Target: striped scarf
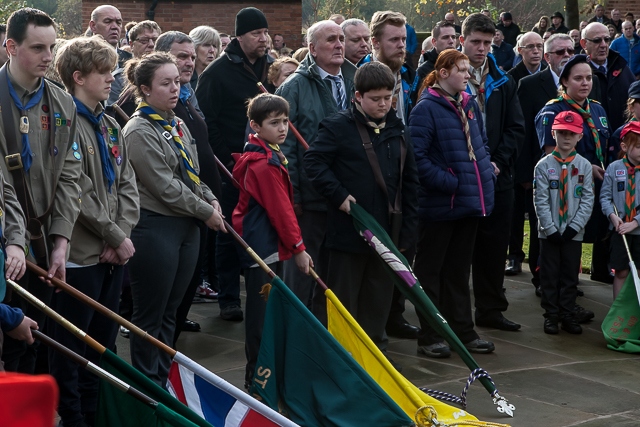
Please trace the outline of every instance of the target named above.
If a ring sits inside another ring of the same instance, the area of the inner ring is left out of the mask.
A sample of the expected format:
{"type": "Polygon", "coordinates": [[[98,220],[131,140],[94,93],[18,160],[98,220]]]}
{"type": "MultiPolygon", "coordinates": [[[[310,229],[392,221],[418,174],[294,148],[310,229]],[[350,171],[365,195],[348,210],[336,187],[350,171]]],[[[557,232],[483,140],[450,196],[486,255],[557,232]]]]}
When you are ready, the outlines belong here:
{"type": "Polygon", "coordinates": [[[483,69],[482,67],[482,72],[480,82],[475,77],[475,72],[471,73],[471,77],[469,78],[468,82],[474,85],[477,95],[476,99],[479,106],[481,112],[485,114],[485,104],[486,100],[485,93],[485,87],[487,75],[489,74],[489,66],[486,59],[483,69]]]}
{"type": "Polygon", "coordinates": [[[625,194],[625,216],[627,222],[631,222],[635,217],[637,213],[636,210],[636,202],[635,204],[636,197],[635,193],[636,189],[635,178],[636,173],[640,171],[640,165],[634,166],[629,160],[627,155],[623,159],[623,163],[627,171],[627,182],[625,194]]]}
{"type": "Polygon", "coordinates": [[[592,118],[590,110],[590,103],[588,99],[586,101],[586,109],[584,109],[576,102],[565,93],[562,97],[572,108],[582,115],[583,119],[588,125],[590,129],[595,146],[596,150],[596,154],[600,164],[604,164],[604,162],[601,145],[599,133],[592,118]]]}
{"type": "Polygon", "coordinates": [[[444,98],[455,108],[458,115],[462,123],[462,127],[464,132],[467,143],[467,147],[470,161],[476,161],[476,156],[472,144],[470,130],[467,116],[460,102],[447,93],[442,87],[435,83],[432,87],[438,94],[444,98]]]}
{"type": "Polygon", "coordinates": [[[171,123],[167,122],[163,117],[156,113],[154,109],[145,102],[141,102],[138,106],[137,109],[159,123],[172,138],[182,158],[184,166],[190,179],[197,185],[200,185],[200,179],[194,167],[193,161],[185,147],[181,139],[181,132],[178,131],[175,119],[172,119],[171,123]]]}
{"type": "Polygon", "coordinates": [[[561,226],[563,222],[567,222],[568,210],[568,198],[567,200],[568,192],[568,167],[575,158],[576,154],[575,150],[571,152],[567,158],[563,159],[560,154],[555,149],[552,153],[557,162],[561,164],[561,168],[559,192],[559,223],[561,226]]]}
{"type": "Polygon", "coordinates": [[[395,85],[392,100],[392,106],[396,111],[397,109],[397,104],[399,100],[400,94],[400,92],[402,88],[402,81],[401,72],[400,70],[396,73],[395,80],[395,85]]]}

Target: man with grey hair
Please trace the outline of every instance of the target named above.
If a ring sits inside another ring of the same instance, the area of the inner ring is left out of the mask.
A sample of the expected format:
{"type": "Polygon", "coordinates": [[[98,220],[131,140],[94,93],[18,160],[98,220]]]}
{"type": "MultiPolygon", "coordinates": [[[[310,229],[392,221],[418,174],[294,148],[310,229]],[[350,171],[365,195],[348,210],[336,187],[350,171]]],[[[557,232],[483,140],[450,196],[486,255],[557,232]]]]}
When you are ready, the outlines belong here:
{"type": "MultiPolygon", "coordinates": [[[[579,54],[583,53],[583,51],[581,45],[580,46],[581,35],[579,30],[574,29],[569,32],[569,36],[571,37],[574,42],[574,46],[575,54],[579,54]]],[[[545,44],[545,53],[546,51],[546,42],[545,44]]]]}
{"type": "Polygon", "coordinates": [[[120,11],[115,7],[111,5],[101,5],[94,9],[91,14],[89,25],[89,29],[92,34],[96,34],[101,36],[111,45],[115,48],[118,54],[118,68],[124,67],[124,63],[128,60],[132,58],[132,53],[121,50],[118,46],[122,30],[123,21],[120,11]]]}
{"type": "Polygon", "coordinates": [[[544,46],[542,37],[536,32],[527,32],[519,39],[517,49],[522,58],[522,59],[513,69],[509,70],[508,74],[511,75],[517,84],[521,78],[537,73],[547,66],[543,59],[544,46]]]}
{"type": "Polygon", "coordinates": [[[364,57],[371,52],[370,39],[371,34],[368,25],[362,20],[356,18],[352,18],[344,21],[341,25],[345,38],[345,58],[355,65],[364,57]]]}
{"type": "MultiPolygon", "coordinates": [[[[354,93],[353,81],[356,69],[352,62],[344,60],[345,41],[343,29],[331,19],[315,23],[307,31],[309,52],[296,71],[277,89],[276,94],[285,98],[290,106],[289,118],[307,142],[312,143],[316,138],[319,123],[326,117],[348,108],[354,93]]],[[[321,247],[324,239],[327,210],[326,200],[312,187],[303,166],[303,158],[304,150],[290,131],[284,144],[280,146],[288,161],[288,169],[294,193],[294,207],[307,251],[317,266],[321,267],[327,251],[321,247]]],[[[304,304],[311,308],[312,302],[312,291],[315,285],[312,278],[300,273],[294,262],[286,261],[284,267],[284,280],[304,304]]],[[[326,324],[326,301],[322,292],[315,292],[318,298],[313,298],[313,310],[317,317],[326,324]]]]}

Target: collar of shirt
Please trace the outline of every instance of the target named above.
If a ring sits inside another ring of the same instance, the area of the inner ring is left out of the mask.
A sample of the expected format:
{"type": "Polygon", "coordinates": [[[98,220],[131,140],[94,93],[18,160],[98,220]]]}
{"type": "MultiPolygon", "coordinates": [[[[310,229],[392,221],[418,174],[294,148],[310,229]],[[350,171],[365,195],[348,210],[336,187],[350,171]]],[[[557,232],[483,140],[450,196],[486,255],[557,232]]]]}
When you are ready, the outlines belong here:
{"type": "Polygon", "coordinates": [[[531,75],[535,74],[541,71],[541,62],[538,66],[538,68],[533,72],[529,71],[527,67],[527,70],[530,75],[531,75]]]}
{"type": "Polygon", "coordinates": [[[605,75],[608,69],[608,59],[605,59],[605,60],[604,64],[600,65],[595,63],[596,62],[590,61],[593,66],[597,69],[598,69],[602,66],[603,66],[605,70],[605,75]]]}
{"type": "Polygon", "coordinates": [[[17,93],[23,103],[25,99],[29,99],[39,90],[42,80],[42,78],[39,79],[36,87],[33,91],[29,91],[18,83],[17,83],[15,79],[12,75],[7,65],[7,71],[9,78],[17,93]]]}
{"type": "Polygon", "coordinates": [[[339,72],[337,75],[333,75],[329,73],[320,67],[318,66],[317,68],[320,75],[320,77],[323,81],[327,76],[337,76],[344,80],[341,70],[339,72]]]}
{"type": "Polygon", "coordinates": [[[476,80],[479,81],[481,80],[484,69],[484,68],[487,64],[487,59],[486,57],[483,63],[480,67],[476,68],[470,65],[470,68],[471,72],[476,80]]]}

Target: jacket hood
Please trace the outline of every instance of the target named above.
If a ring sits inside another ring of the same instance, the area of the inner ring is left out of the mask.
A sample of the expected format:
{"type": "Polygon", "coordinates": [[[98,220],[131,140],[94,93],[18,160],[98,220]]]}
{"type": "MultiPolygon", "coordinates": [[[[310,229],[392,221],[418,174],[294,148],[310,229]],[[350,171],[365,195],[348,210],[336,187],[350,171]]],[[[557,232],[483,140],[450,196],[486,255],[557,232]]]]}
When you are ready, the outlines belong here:
{"type": "MultiPolygon", "coordinates": [[[[439,102],[443,103],[443,105],[451,105],[442,97],[431,87],[430,87],[425,90],[422,93],[419,100],[420,101],[429,97],[433,98],[437,98],[439,102]]],[[[475,98],[475,96],[463,91],[459,93],[462,97],[461,105],[465,109],[469,101],[475,98]]]]}
{"type": "MultiPolygon", "coordinates": [[[[251,133],[249,136],[249,140],[244,147],[243,154],[238,159],[236,163],[239,171],[246,171],[246,165],[252,162],[266,159],[268,163],[277,167],[282,166],[279,157],[273,155],[272,149],[268,147],[265,141],[251,133]]],[[[234,171],[237,169],[234,166],[234,171]]]]}

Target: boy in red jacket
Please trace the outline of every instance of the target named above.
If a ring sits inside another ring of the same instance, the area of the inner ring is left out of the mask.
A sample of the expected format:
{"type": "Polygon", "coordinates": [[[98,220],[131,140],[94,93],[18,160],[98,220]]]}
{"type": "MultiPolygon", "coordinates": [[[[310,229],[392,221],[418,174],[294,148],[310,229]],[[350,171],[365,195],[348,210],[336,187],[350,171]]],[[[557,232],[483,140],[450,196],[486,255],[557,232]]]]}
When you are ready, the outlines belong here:
{"type": "MultiPolygon", "coordinates": [[[[250,135],[243,153],[233,168],[233,175],[240,185],[239,201],[233,213],[233,227],[256,253],[263,259],[276,274],[281,274],[282,262],[294,256],[298,268],[307,274],[314,263],[306,252],[293,207],[293,190],[287,170],[287,160],[281,151],[279,145],[285,142],[288,129],[289,106],[286,100],[279,96],[268,94],[260,94],[249,102],[247,114],[250,120],[250,126],[257,135],[250,135]]],[[[271,280],[267,275],[247,253],[242,253],[241,258],[247,295],[245,328],[246,332],[245,351],[247,359],[245,385],[247,390],[251,382],[260,346],[266,304],[259,294],[262,286],[271,280]]]]}

